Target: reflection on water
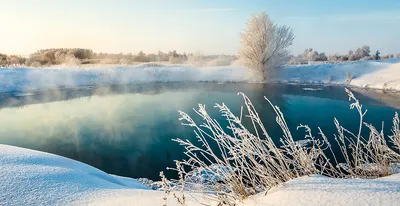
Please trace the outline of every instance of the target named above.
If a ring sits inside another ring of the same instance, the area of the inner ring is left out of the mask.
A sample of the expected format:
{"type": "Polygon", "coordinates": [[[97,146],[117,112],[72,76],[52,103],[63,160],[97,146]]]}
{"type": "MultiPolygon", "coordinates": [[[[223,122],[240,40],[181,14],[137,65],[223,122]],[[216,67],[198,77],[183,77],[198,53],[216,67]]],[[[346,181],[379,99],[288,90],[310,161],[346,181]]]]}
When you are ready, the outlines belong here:
{"type": "MultiPolygon", "coordinates": [[[[250,97],[272,136],[278,140],[281,136],[271,109],[262,97],[267,96],[275,104],[279,105],[285,116],[295,138],[303,138],[304,132],[294,130],[298,124],[308,124],[315,132],[318,125],[330,136],[334,133],[333,117],[338,118],[342,125],[350,129],[358,129],[358,113],[349,110],[349,103],[343,88],[326,87],[321,90],[305,90],[300,86],[250,84],[176,83],[160,83],[155,84],[134,85],[121,87],[116,86],[96,88],[91,87],[60,90],[38,91],[28,91],[29,95],[10,93],[0,95],[0,143],[35,149],[57,154],[84,162],[110,173],[125,176],[158,179],[159,172],[175,165],[172,160],[184,158],[181,147],[170,139],[177,138],[194,138],[190,128],[180,126],[178,110],[186,111],[197,120],[192,109],[199,103],[205,104],[210,114],[218,120],[222,120],[213,104],[224,102],[238,115],[243,102],[236,92],[244,92],[250,97]]],[[[355,92],[368,111],[366,121],[375,124],[380,130],[381,121],[386,121],[385,130],[389,134],[391,120],[396,110],[396,97],[386,98],[384,102],[369,97],[373,96],[355,92]]]]}

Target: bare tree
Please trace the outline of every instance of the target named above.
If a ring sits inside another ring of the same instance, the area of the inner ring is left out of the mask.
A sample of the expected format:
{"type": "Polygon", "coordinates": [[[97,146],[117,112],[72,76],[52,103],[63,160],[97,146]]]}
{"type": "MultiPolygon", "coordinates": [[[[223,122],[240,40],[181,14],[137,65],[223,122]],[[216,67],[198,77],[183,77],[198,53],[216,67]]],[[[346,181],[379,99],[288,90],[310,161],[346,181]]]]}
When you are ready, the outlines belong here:
{"type": "Polygon", "coordinates": [[[293,31],[290,27],[277,25],[270,19],[266,12],[258,14],[253,14],[247,25],[247,29],[241,34],[241,46],[239,54],[245,61],[245,65],[258,74],[259,80],[266,81],[276,72],[274,70],[280,65],[286,63],[289,59],[289,51],[286,49],[293,43],[294,37],[293,31]]]}

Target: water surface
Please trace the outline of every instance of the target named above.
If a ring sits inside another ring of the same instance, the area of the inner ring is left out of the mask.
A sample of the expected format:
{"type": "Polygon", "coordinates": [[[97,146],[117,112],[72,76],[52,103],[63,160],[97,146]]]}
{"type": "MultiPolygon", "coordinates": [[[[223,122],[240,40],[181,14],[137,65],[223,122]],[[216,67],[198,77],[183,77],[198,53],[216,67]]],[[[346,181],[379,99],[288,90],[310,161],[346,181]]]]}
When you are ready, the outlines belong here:
{"type": "MultiPolygon", "coordinates": [[[[305,132],[295,130],[300,123],[310,125],[316,135],[318,125],[332,139],[334,131],[333,117],[337,118],[343,126],[351,130],[357,130],[359,122],[356,110],[349,110],[348,99],[343,87],[330,87],[291,85],[276,85],[233,83],[229,84],[204,83],[154,83],[136,85],[97,87],[5,93],[0,94],[0,143],[29,148],[65,156],[91,165],[111,174],[132,177],[146,177],[152,179],[158,179],[159,172],[174,166],[173,160],[184,158],[183,148],[170,139],[177,138],[187,138],[193,141],[194,135],[192,129],[180,125],[178,110],[184,111],[200,121],[192,109],[200,103],[205,104],[211,116],[225,124],[213,104],[224,102],[238,115],[243,104],[242,98],[236,94],[243,91],[253,102],[271,136],[278,141],[282,134],[275,122],[275,114],[262,96],[268,97],[274,104],[279,105],[296,139],[302,139],[305,132]]],[[[368,111],[365,120],[381,129],[382,121],[385,122],[384,131],[389,134],[393,115],[400,108],[399,95],[360,90],[353,91],[368,111]]],[[[174,173],[166,172],[170,177],[174,177],[174,173]]]]}

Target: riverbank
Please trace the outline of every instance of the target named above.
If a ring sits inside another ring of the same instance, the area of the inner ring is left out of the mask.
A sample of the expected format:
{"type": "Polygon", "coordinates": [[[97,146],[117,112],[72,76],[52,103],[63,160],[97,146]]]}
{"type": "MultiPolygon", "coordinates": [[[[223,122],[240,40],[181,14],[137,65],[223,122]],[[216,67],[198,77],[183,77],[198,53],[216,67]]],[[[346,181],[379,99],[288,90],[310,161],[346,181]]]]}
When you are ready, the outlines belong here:
{"type": "MultiPolygon", "coordinates": [[[[0,92],[27,91],[44,89],[65,88],[85,86],[89,85],[94,86],[115,85],[132,84],[154,82],[188,82],[192,81],[215,82],[252,82],[253,76],[245,67],[235,66],[197,67],[169,65],[165,66],[146,64],[148,65],[128,66],[119,66],[91,67],[90,65],[83,67],[16,68],[0,68],[0,92]]],[[[313,84],[338,85],[371,89],[377,89],[395,92],[400,90],[400,59],[392,59],[383,61],[363,61],[332,64],[323,64],[292,66],[286,66],[281,69],[281,74],[271,80],[274,82],[297,84],[313,84]]]]}
{"type": "Polygon", "coordinates": [[[273,80],[277,82],[288,83],[314,84],[337,85],[349,86],[367,89],[375,89],[395,92],[400,90],[400,59],[389,59],[391,60],[379,61],[363,61],[332,64],[318,64],[312,65],[288,66],[283,69],[281,75],[273,80]]]}

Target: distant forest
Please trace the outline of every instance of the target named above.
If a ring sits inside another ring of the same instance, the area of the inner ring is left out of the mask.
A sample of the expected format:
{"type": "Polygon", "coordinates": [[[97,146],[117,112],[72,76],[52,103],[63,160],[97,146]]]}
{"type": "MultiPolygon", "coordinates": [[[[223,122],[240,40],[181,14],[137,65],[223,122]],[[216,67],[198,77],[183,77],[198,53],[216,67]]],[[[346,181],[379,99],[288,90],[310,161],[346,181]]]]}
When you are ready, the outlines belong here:
{"type": "MultiPolygon", "coordinates": [[[[174,50],[165,53],[160,51],[156,54],[152,53],[147,54],[141,51],[137,54],[127,53],[129,54],[95,53],[91,49],[75,48],[59,48],[55,49],[46,49],[40,50],[26,57],[15,55],[8,55],[0,53],[0,66],[4,67],[21,66],[19,65],[34,67],[57,65],[70,65],[93,64],[109,64],[130,65],[142,63],[159,62],[174,64],[189,64],[195,66],[217,66],[240,65],[240,59],[234,55],[206,55],[199,53],[179,53],[174,50]]],[[[327,56],[324,52],[319,52],[311,48],[307,49],[303,53],[296,56],[291,55],[290,60],[287,64],[308,64],[314,62],[328,62],[326,63],[366,60],[374,60],[396,58],[400,58],[400,54],[395,55],[391,54],[381,56],[379,51],[371,53],[369,46],[363,46],[357,49],[348,51],[348,54],[331,54],[327,56]]]]}

